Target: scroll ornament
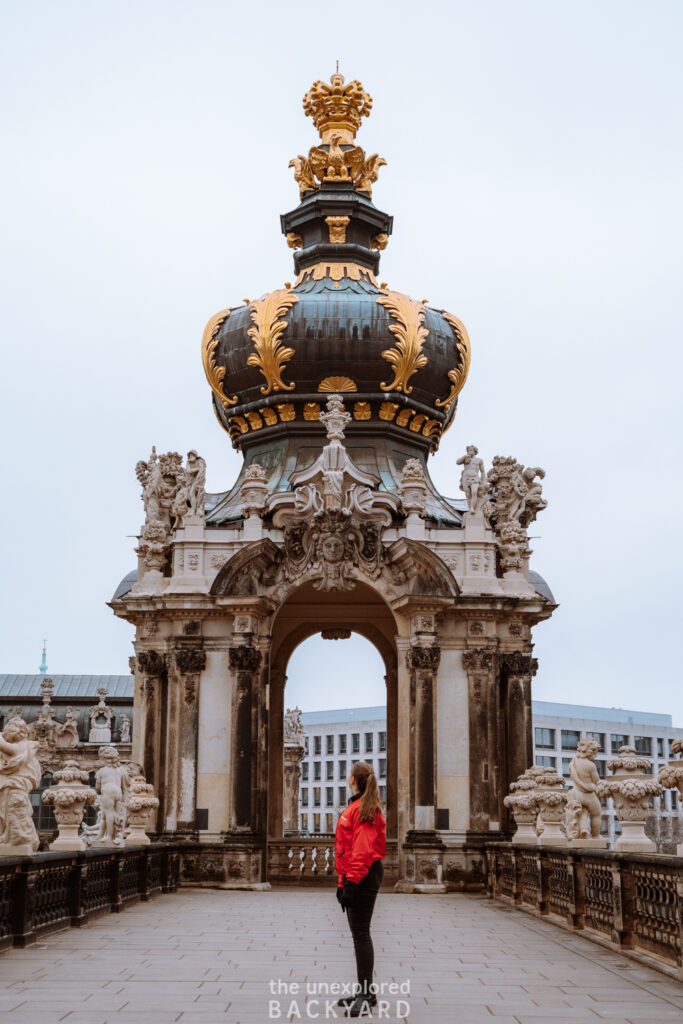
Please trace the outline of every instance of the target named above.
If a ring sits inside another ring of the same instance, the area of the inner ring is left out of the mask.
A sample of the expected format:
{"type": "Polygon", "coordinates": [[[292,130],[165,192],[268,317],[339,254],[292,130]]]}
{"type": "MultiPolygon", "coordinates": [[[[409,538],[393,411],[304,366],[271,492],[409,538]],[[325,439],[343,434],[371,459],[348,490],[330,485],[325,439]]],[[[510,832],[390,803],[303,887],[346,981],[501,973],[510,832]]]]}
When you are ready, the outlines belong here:
{"type": "Polygon", "coordinates": [[[385,391],[396,390],[410,395],[412,387],[409,383],[410,378],[421,368],[427,365],[428,359],[421,351],[429,332],[423,325],[425,310],[424,304],[396,291],[384,291],[377,299],[378,304],[382,305],[397,322],[389,325],[390,332],[398,339],[396,347],[383,351],[382,356],[393,366],[394,378],[390,383],[382,382],[380,386],[385,391]]]}
{"type": "Polygon", "coordinates": [[[287,384],[282,381],[282,374],[284,367],[294,354],[294,349],[281,344],[281,337],[287,326],[287,321],[281,318],[298,300],[298,296],[289,289],[279,289],[251,302],[250,309],[252,325],[247,332],[253,343],[256,350],[247,358],[247,364],[259,368],[267,383],[259,389],[265,396],[274,391],[292,391],[295,387],[295,383],[287,384]]]}
{"type": "Polygon", "coordinates": [[[447,412],[464,386],[470,369],[471,349],[468,333],[464,325],[460,319],[445,311],[441,311],[444,318],[453,329],[456,340],[456,347],[460,357],[460,362],[459,366],[449,371],[447,376],[451,383],[450,393],[443,399],[437,399],[435,403],[437,407],[443,408],[447,412]]]}
{"type": "Polygon", "coordinates": [[[225,395],[222,384],[227,368],[217,365],[215,355],[218,342],[218,332],[232,310],[226,309],[214,315],[207,324],[202,337],[202,361],[207,380],[214,394],[224,408],[237,404],[237,396],[229,397],[225,395]]]}

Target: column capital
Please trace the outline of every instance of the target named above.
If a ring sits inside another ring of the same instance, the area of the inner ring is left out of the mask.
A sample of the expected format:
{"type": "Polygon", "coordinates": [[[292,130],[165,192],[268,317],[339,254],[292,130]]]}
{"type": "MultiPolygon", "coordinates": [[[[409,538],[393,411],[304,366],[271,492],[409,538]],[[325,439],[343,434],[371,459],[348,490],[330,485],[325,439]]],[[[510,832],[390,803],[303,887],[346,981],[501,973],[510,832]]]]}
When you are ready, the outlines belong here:
{"type": "Polygon", "coordinates": [[[409,669],[414,670],[421,669],[435,671],[439,666],[441,654],[440,646],[434,645],[424,647],[415,645],[406,652],[406,661],[409,669]]]}
{"type": "Polygon", "coordinates": [[[201,673],[206,666],[206,653],[202,648],[196,647],[189,647],[185,648],[178,648],[173,651],[173,657],[176,669],[183,675],[196,674],[201,673]]]}
{"type": "Polygon", "coordinates": [[[256,647],[249,645],[242,645],[229,648],[229,658],[230,668],[234,671],[246,671],[253,672],[257,671],[261,663],[262,657],[262,653],[256,647]]]}
{"type": "Polygon", "coordinates": [[[518,651],[501,653],[500,658],[501,668],[510,676],[531,676],[535,675],[538,668],[538,660],[526,652],[518,651]]]}
{"type": "Polygon", "coordinates": [[[462,652],[462,658],[463,664],[467,672],[471,674],[478,673],[483,674],[487,674],[493,671],[495,660],[495,651],[491,648],[473,648],[467,649],[462,652]]]}
{"type": "Polygon", "coordinates": [[[137,653],[136,660],[136,666],[138,671],[147,676],[160,676],[163,672],[165,668],[165,656],[154,650],[142,650],[137,653]]]}

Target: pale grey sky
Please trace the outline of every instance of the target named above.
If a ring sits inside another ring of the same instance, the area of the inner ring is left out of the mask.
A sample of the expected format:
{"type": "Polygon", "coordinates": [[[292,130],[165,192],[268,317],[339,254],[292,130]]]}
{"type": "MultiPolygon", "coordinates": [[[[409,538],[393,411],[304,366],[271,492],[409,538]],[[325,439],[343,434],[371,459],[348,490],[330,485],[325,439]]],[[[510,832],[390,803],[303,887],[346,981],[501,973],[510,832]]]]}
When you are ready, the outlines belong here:
{"type": "MultiPolygon", "coordinates": [[[[373,200],[395,216],[395,232],[382,258],[382,280],[460,315],[471,333],[472,367],[455,422],[431,468],[444,493],[458,495],[457,456],[472,442],[486,459],[504,453],[545,468],[549,507],[535,526],[533,566],[545,576],[561,605],[553,619],[536,630],[536,697],[667,711],[683,726],[683,692],[679,656],[681,545],[681,265],[683,148],[680,105],[683,10],[679,2],[395,2],[366,5],[140,1],[111,3],[4,1],[0,29],[0,76],[4,93],[2,185],[3,368],[0,399],[5,486],[0,525],[2,572],[0,672],[35,672],[46,635],[51,672],[126,672],[132,631],[105,607],[119,579],[134,565],[133,539],[143,517],[134,463],[151,449],[198,449],[208,460],[208,489],[224,490],[235,478],[240,460],[215,422],[198,346],[210,314],[291,280],[291,254],[279,232],[279,215],[299,201],[287,162],[316,141],[300,100],[314,78],[328,78],[338,57],[346,78],[360,77],[376,102],[358,142],[387,158],[373,200]]],[[[293,685],[309,678],[307,707],[380,701],[379,661],[361,640],[325,646],[320,639],[300,649],[289,668],[293,685]]]]}

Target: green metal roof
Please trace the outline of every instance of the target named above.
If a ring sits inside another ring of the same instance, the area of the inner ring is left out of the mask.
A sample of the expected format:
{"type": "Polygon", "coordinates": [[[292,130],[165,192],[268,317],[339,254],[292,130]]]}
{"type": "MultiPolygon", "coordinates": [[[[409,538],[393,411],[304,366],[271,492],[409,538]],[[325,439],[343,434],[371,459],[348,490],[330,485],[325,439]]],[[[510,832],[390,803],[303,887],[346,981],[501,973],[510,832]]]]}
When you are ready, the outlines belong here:
{"type": "MultiPolygon", "coordinates": [[[[98,699],[97,690],[101,687],[106,687],[108,691],[108,699],[127,698],[132,700],[134,692],[134,678],[130,675],[65,675],[49,674],[54,683],[53,697],[70,699],[89,698],[98,699]]],[[[0,700],[23,698],[41,698],[41,683],[47,677],[39,674],[0,674],[0,700]]]]}

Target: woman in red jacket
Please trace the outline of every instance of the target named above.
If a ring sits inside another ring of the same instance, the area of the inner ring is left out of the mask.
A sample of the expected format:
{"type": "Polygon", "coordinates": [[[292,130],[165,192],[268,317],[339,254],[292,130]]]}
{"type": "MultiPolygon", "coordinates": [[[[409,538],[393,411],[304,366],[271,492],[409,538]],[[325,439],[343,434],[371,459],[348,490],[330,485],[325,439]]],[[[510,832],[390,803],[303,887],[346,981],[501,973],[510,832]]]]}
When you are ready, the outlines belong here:
{"type": "Polygon", "coordinates": [[[347,1008],[347,1015],[353,1018],[368,1013],[370,1007],[376,1004],[376,996],[371,987],[374,967],[374,950],[370,932],[370,926],[376,898],[383,879],[383,864],[386,842],[386,827],[375,774],[366,762],[358,762],[353,765],[348,783],[354,795],[338,820],[335,841],[336,863],[338,874],[337,898],[347,914],[354,944],[359,989],[354,997],[339,1000],[339,1004],[347,1008]]]}

